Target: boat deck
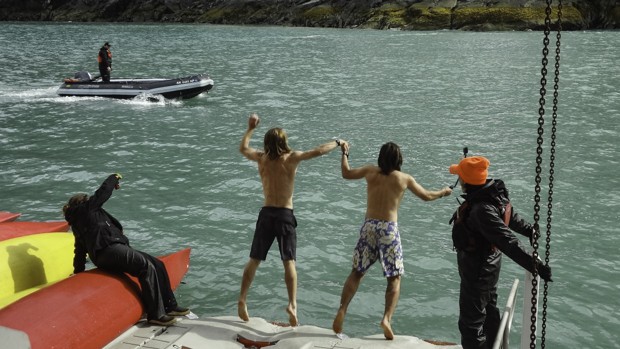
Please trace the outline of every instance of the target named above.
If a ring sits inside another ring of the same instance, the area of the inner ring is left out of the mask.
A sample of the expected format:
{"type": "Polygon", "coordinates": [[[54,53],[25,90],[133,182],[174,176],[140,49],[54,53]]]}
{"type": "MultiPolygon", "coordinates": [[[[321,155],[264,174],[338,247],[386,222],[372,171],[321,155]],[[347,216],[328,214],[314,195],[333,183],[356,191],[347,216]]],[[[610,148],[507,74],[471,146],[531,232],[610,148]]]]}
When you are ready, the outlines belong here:
{"type": "Polygon", "coordinates": [[[435,345],[413,336],[398,335],[391,341],[385,340],[383,334],[372,335],[359,338],[338,337],[329,329],[306,325],[295,327],[285,327],[268,322],[261,318],[252,318],[247,323],[235,316],[223,316],[200,319],[180,318],[175,325],[167,327],[155,326],[142,322],[132,327],[108,345],[103,349],[123,349],[150,348],[165,349],[170,348],[183,349],[216,348],[220,349],[257,348],[265,347],[276,349],[388,349],[435,349],[439,348],[448,349],[462,348],[460,345],[435,345]],[[241,342],[236,339],[241,338],[241,342]]]}

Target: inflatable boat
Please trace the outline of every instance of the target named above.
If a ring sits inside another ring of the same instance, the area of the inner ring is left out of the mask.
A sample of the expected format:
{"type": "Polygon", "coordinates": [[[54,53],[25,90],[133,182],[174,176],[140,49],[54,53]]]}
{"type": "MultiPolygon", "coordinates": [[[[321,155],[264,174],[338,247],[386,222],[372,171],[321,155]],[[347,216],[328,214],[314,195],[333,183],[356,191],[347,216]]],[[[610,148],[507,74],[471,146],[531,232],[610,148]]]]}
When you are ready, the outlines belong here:
{"type": "Polygon", "coordinates": [[[73,78],[65,78],[63,84],[58,88],[57,93],[60,96],[93,97],[105,97],[125,99],[130,99],[142,95],[161,95],[167,99],[188,99],[210,90],[214,84],[212,79],[206,74],[200,74],[179,78],[166,79],[164,78],[123,78],[111,79],[110,82],[104,82],[98,77],[93,78],[90,73],[82,71],[75,74],[73,78]]]}
{"type": "Polygon", "coordinates": [[[62,221],[48,221],[44,222],[30,221],[22,221],[0,222],[0,242],[6,240],[23,236],[51,232],[65,232],[69,230],[69,224],[64,220],[62,221]]]}
{"type": "MultiPolygon", "coordinates": [[[[62,348],[99,349],[129,329],[141,319],[144,309],[139,294],[139,284],[137,279],[123,274],[106,273],[95,268],[61,280],[26,296],[0,309],[0,339],[2,339],[2,348],[24,348],[39,349],[62,348]]],[[[168,272],[172,289],[176,289],[189,269],[190,249],[186,248],[161,258],[168,272]]],[[[138,346],[125,346],[122,348],[133,348],[138,346]]]]}

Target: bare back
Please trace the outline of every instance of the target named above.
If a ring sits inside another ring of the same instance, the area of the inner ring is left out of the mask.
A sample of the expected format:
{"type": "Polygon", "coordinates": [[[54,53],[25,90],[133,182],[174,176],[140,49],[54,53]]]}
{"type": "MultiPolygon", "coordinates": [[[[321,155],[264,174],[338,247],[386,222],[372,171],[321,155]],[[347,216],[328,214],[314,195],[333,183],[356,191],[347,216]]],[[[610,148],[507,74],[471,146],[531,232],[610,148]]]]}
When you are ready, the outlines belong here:
{"type": "Polygon", "coordinates": [[[366,218],[371,218],[394,222],[398,222],[398,210],[405,192],[408,189],[416,196],[425,201],[430,201],[451,194],[450,188],[446,187],[441,190],[431,191],[425,189],[410,175],[400,171],[394,170],[390,174],[386,175],[382,173],[380,167],[369,165],[352,169],[349,167],[347,157],[343,156],[342,161],[342,174],[344,179],[358,179],[365,178],[367,182],[367,203],[366,218]]]}
{"type": "Polygon", "coordinates": [[[398,220],[398,210],[406,189],[408,180],[411,176],[405,174],[399,171],[394,171],[387,175],[383,174],[378,167],[373,167],[368,170],[364,176],[367,182],[367,205],[366,218],[371,218],[395,222],[398,220]]]}
{"type": "Polygon", "coordinates": [[[241,141],[239,151],[248,159],[257,162],[263,188],[264,200],[264,206],[287,208],[293,209],[293,197],[295,177],[299,163],[305,160],[313,159],[329,152],[336,148],[337,144],[333,141],[325,143],[307,151],[290,151],[282,154],[275,159],[270,159],[264,151],[258,150],[249,146],[249,141],[258,122],[252,122],[252,116],[249,120],[249,126],[244,135],[241,141]]]}
{"type": "Polygon", "coordinates": [[[295,152],[284,154],[278,158],[271,161],[263,152],[258,158],[258,168],[262,183],[264,198],[264,206],[289,208],[293,208],[293,198],[295,175],[301,159],[295,152]]]}

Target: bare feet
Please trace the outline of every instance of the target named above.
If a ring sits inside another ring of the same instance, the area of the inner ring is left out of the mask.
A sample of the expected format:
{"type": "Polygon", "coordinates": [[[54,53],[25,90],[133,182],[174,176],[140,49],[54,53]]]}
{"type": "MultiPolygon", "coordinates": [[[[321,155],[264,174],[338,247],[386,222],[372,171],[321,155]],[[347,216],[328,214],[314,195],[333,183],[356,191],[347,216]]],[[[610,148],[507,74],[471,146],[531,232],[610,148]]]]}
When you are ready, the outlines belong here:
{"type": "Polygon", "coordinates": [[[391,328],[390,322],[385,319],[381,321],[381,326],[384,332],[384,335],[387,340],[393,340],[394,336],[394,334],[391,328]]]}
{"type": "Polygon", "coordinates": [[[298,320],[296,312],[296,308],[290,304],[289,304],[286,309],[286,313],[287,311],[289,318],[289,322],[292,327],[298,326],[298,320]]]}
{"type": "Polygon", "coordinates": [[[246,302],[238,301],[238,315],[241,319],[245,321],[249,321],[249,315],[247,311],[247,307],[245,303],[246,302]]]}
{"type": "Polygon", "coordinates": [[[338,310],[337,314],[333,322],[332,328],[335,333],[338,334],[342,333],[343,329],[343,324],[345,316],[345,314],[344,310],[338,310]]]}

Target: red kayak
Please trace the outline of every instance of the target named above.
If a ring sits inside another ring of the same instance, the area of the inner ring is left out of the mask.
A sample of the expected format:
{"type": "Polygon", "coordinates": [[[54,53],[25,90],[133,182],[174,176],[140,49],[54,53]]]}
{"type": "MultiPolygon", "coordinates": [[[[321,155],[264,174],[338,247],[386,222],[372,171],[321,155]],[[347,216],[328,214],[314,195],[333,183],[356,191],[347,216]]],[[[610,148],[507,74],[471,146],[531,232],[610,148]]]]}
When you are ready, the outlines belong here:
{"type": "Polygon", "coordinates": [[[0,241],[23,236],[41,233],[54,232],[66,232],[69,228],[69,224],[65,221],[50,221],[46,222],[24,221],[13,221],[11,222],[0,222],[0,241]]]}
{"type": "Polygon", "coordinates": [[[14,213],[5,211],[0,211],[0,222],[10,222],[16,220],[22,214],[18,213],[14,213]]]}
{"type": "MultiPolygon", "coordinates": [[[[114,275],[94,269],[72,276],[31,294],[15,302],[0,310],[0,325],[23,332],[28,336],[32,349],[65,348],[98,349],[103,347],[140,320],[144,310],[138,294],[139,286],[137,279],[123,275],[114,275]]],[[[172,288],[176,289],[189,268],[190,247],[160,258],[166,266],[169,275],[172,288]]]]}

